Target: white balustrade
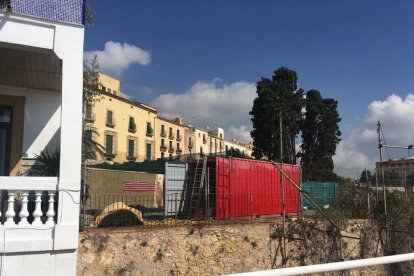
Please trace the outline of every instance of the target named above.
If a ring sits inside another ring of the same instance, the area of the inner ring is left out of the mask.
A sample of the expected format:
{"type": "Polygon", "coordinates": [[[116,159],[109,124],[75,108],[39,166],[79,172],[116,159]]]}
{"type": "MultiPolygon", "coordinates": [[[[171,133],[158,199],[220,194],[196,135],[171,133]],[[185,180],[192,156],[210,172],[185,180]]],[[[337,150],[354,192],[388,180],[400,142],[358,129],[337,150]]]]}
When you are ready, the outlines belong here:
{"type": "Polygon", "coordinates": [[[28,218],[30,215],[28,207],[29,199],[29,191],[24,191],[20,192],[20,197],[16,198],[16,191],[11,191],[9,190],[7,194],[7,210],[5,214],[6,220],[4,223],[5,226],[16,226],[16,224],[14,220],[16,215],[16,209],[17,205],[22,206],[18,215],[19,217],[17,226],[38,226],[44,225],[51,226],[55,225],[54,218],[55,214],[54,207],[54,198],[56,191],[48,191],[48,209],[45,215],[46,215],[47,219],[45,223],[42,222],[42,218],[43,214],[42,209],[42,191],[35,191],[35,198],[34,202],[36,207],[32,213],[33,221],[30,225],[28,218]]]}
{"type": "Polygon", "coordinates": [[[48,218],[46,222],[46,225],[51,226],[55,225],[54,224],[54,220],[53,219],[55,215],[54,208],[54,192],[49,192],[49,206],[48,210],[46,214],[48,218]]]}
{"type": "Polygon", "coordinates": [[[43,226],[54,226],[55,224],[54,220],[55,214],[54,208],[56,191],[58,181],[56,177],[0,177],[0,196],[2,195],[0,207],[7,208],[3,215],[0,211],[0,218],[5,217],[0,221],[4,221],[4,227],[18,227],[43,226]],[[42,208],[42,195],[47,193],[47,199],[43,197],[43,211],[42,208]]]}
{"type": "Polygon", "coordinates": [[[42,192],[40,191],[36,191],[35,194],[36,197],[35,202],[35,209],[33,213],[34,220],[33,221],[32,225],[37,226],[42,225],[41,216],[42,216],[41,205],[41,201],[42,192]]]}

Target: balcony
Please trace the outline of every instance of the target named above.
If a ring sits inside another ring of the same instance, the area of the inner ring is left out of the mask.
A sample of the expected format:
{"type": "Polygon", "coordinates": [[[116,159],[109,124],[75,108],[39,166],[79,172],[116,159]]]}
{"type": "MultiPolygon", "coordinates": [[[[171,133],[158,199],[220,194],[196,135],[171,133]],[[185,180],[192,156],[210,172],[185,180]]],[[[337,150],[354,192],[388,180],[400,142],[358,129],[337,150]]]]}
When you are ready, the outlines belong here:
{"type": "Polygon", "coordinates": [[[94,113],[87,115],[86,113],[85,116],[84,120],[87,122],[94,123],[95,121],[95,113],[94,113]]]}
{"type": "Polygon", "coordinates": [[[163,152],[165,152],[167,149],[166,145],[161,145],[160,147],[160,151],[163,152]]]}
{"type": "Polygon", "coordinates": [[[166,132],[165,131],[161,131],[161,132],[160,136],[164,138],[166,137],[166,132]]]}
{"type": "Polygon", "coordinates": [[[176,137],[175,136],[174,133],[170,133],[169,135],[169,139],[172,140],[176,137]]]}
{"type": "Polygon", "coordinates": [[[194,145],[192,141],[190,141],[188,145],[188,148],[191,149],[195,146],[194,145]]]}
{"type": "Polygon", "coordinates": [[[182,148],[177,148],[176,152],[177,154],[181,154],[183,152],[182,148]]]}
{"type": "Polygon", "coordinates": [[[146,135],[146,136],[151,137],[153,136],[153,129],[151,128],[147,128],[146,135]]]}
{"type": "Polygon", "coordinates": [[[182,135],[177,135],[177,141],[181,141],[182,139],[182,135]]]}
{"type": "Polygon", "coordinates": [[[116,126],[116,121],[115,119],[109,120],[107,118],[106,122],[106,126],[109,127],[111,127],[112,128],[116,126]]]}
{"type": "Polygon", "coordinates": [[[130,161],[134,161],[138,158],[135,156],[131,156],[127,155],[127,160],[130,161]]]}
{"type": "Polygon", "coordinates": [[[175,149],[174,146],[171,146],[168,151],[170,153],[174,153],[175,149]]]}

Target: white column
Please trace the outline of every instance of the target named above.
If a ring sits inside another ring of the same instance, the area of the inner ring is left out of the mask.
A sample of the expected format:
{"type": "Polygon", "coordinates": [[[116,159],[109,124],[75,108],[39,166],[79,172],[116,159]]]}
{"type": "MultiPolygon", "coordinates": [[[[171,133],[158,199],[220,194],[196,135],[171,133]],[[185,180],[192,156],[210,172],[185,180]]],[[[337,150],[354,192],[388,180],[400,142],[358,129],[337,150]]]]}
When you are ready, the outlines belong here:
{"type": "Polygon", "coordinates": [[[7,210],[5,214],[6,218],[7,218],[5,223],[3,224],[6,226],[11,226],[15,225],[15,223],[13,219],[15,215],[14,207],[15,195],[15,191],[9,191],[8,194],[8,206],[7,210]]]}
{"type": "Polygon", "coordinates": [[[41,201],[42,192],[40,191],[36,191],[35,194],[36,197],[35,202],[35,209],[33,213],[34,220],[32,224],[32,225],[36,226],[43,225],[43,224],[41,220],[42,213],[41,206],[41,201]]]}
{"type": "Polygon", "coordinates": [[[20,226],[25,226],[29,225],[27,218],[29,216],[28,207],[28,193],[27,191],[22,193],[22,203],[21,210],[19,214],[20,218],[20,222],[17,224],[20,226]]]}
{"type": "Polygon", "coordinates": [[[54,219],[55,214],[54,209],[54,191],[50,191],[49,194],[49,206],[48,210],[46,214],[48,218],[45,225],[52,226],[55,224],[53,219],[54,219]]]}

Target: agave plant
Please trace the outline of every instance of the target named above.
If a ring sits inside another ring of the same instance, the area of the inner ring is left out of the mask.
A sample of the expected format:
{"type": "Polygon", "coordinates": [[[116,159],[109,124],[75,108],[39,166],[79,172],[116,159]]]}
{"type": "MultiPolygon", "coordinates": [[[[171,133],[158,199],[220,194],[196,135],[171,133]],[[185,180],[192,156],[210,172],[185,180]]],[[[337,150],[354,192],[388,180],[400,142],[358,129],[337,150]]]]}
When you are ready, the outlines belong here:
{"type": "Polygon", "coordinates": [[[46,176],[57,176],[59,175],[60,155],[60,149],[56,147],[55,151],[49,151],[46,147],[39,155],[35,154],[36,161],[40,162],[44,165],[40,173],[41,175],[46,176]]]}

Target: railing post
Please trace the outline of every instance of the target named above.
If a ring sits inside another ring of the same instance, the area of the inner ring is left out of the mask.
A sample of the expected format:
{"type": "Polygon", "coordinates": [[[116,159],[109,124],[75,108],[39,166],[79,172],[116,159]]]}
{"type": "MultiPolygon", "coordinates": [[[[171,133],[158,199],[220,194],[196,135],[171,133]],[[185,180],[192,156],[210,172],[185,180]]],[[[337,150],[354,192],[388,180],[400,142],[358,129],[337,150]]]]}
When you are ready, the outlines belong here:
{"type": "Polygon", "coordinates": [[[3,224],[6,226],[11,226],[15,225],[14,218],[15,214],[14,207],[15,195],[15,191],[9,191],[8,194],[8,206],[7,210],[5,214],[6,218],[7,218],[5,223],[3,224]]]}
{"type": "Polygon", "coordinates": [[[32,225],[37,226],[41,225],[43,224],[41,220],[42,213],[41,206],[42,198],[41,200],[42,192],[40,191],[36,191],[35,194],[36,197],[35,202],[35,209],[33,213],[34,220],[33,221],[32,225]]]}
{"type": "Polygon", "coordinates": [[[55,224],[53,219],[55,215],[54,208],[54,201],[55,203],[54,196],[54,191],[50,191],[48,192],[49,198],[49,206],[48,210],[46,214],[48,218],[45,224],[49,226],[53,226],[55,224]]]}
{"type": "Polygon", "coordinates": [[[28,207],[28,192],[26,191],[27,192],[22,192],[22,203],[21,210],[19,214],[20,218],[20,220],[18,224],[20,226],[25,226],[29,225],[27,218],[29,216],[28,207]]]}

